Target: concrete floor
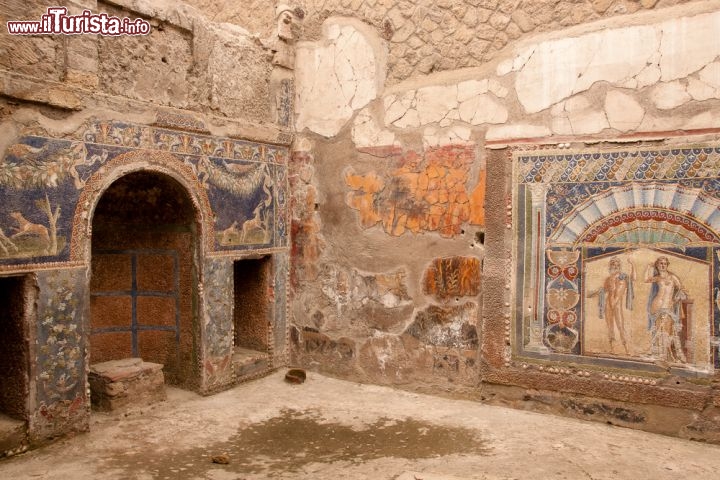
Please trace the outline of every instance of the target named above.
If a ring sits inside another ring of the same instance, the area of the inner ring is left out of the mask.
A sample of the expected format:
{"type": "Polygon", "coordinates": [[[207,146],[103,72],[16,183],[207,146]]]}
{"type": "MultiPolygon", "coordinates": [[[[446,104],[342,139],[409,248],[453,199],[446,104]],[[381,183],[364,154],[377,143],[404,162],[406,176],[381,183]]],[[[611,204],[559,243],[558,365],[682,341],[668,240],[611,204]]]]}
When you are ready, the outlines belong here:
{"type": "Polygon", "coordinates": [[[405,392],[376,386],[354,384],[310,373],[304,385],[291,385],[284,382],[282,372],[208,398],[170,388],[167,402],[121,414],[94,414],[90,432],[0,462],[0,479],[204,479],[208,480],[301,479],[435,480],[464,479],[508,480],[513,479],[715,479],[720,468],[720,447],[593,423],[405,392]],[[212,463],[212,457],[225,454],[229,464],[212,463]]]}

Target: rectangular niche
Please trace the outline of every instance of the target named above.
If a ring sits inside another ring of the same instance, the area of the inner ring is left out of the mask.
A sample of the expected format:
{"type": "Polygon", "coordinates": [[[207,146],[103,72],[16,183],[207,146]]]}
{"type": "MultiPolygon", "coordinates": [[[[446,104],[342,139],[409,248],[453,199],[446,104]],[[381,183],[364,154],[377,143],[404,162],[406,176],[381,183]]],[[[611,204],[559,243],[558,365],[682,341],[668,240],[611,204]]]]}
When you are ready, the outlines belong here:
{"type": "Polygon", "coordinates": [[[24,437],[28,418],[29,386],[29,350],[30,346],[29,331],[30,317],[33,313],[32,307],[35,303],[35,291],[33,287],[31,277],[27,276],[0,277],[0,327],[2,331],[0,338],[0,361],[3,366],[3,373],[0,377],[0,451],[18,446],[24,437]]]}
{"type": "Polygon", "coordinates": [[[270,351],[271,322],[273,313],[271,296],[272,260],[271,256],[240,260],[233,262],[234,290],[233,328],[234,364],[256,364],[260,359],[266,359],[270,351]]]}

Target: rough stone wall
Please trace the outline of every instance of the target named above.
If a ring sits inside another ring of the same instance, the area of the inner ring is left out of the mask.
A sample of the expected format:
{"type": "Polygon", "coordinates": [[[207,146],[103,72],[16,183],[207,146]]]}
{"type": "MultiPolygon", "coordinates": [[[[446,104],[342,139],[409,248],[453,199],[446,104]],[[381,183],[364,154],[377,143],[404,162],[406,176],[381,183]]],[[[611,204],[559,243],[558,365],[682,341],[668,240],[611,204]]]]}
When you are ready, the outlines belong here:
{"type": "MultiPolygon", "coordinates": [[[[198,11],[183,3],[163,2],[155,4],[128,1],[107,3],[90,0],[67,3],[69,14],[79,14],[85,9],[122,18],[150,18],[152,27],[149,35],[110,37],[95,35],[64,36],[60,35],[22,36],[4,34],[0,36],[1,66],[6,78],[3,93],[7,96],[49,104],[65,109],[78,110],[98,104],[95,92],[156,105],[189,110],[222,117],[269,123],[275,122],[274,101],[271,97],[270,76],[272,71],[271,52],[262,45],[261,38],[234,25],[213,23],[198,11]],[[38,82],[54,81],[58,83],[42,90],[38,82]]],[[[44,2],[5,2],[0,8],[0,19],[4,22],[11,20],[38,20],[48,7],[44,2]]]]}
{"type": "MultiPolygon", "coordinates": [[[[62,79],[64,60],[64,43],[62,38],[54,36],[11,36],[4,33],[0,37],[0,67],[15,72],[58,81],[62,79]]],[[[36,1],[10,0],[0,5],[0,20],[4,26],[7,21],[22,17],[34,19],[45,13],[47,6],[44,2],[36,1]]]]}
{"type": "MultiPolygon", "coordinates": [[[[389,58],[387,81],[388,85],[435,72],[481,66],[498,55],[508,45],[537,33],[553,31],[605,18],[630,14],[640,11],[686,3],[692,0],[595,0],[567,1],[545,0],[428,0],[418,1],[396,0],[305,0],[293,3],[305,9],[304,38],[316,39],[321,36],[322,23],[329,17],[340,16],[356,18],[372,26],[388,43],[389,58]]],[[[206,12],[215,20],[234,23],[254,32],[263,32],[272,18],[272,4],[252,2],[249,9],[245,3],[242,7],[215,1],[191,0],[192,4],[206,12]]]]}

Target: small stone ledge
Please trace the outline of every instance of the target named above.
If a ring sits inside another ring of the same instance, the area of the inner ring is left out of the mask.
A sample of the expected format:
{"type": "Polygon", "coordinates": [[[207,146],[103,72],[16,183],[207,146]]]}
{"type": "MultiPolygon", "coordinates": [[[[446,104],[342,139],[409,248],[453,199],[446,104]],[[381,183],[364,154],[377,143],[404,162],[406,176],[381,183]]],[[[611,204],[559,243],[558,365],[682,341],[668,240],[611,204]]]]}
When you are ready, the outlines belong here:
{"type": "Polygon", "coordinates": [[[250,375],[254,375],[266,370],[270,367],[269,355],[267,353],[244,348],[236,347],[232,357],[232,366],[236,380],[250,375]]]}
{"type": "Polygon", "coordinates": [[[0,414],[0,457],[13,454],[11,452],[15,449],[22,448],[23,445],[27,445],[27,422],[22,420],[13,419],[4,415],[0,414]]]}
{"type": "Polygon", "coordinates": [[[111,411],[121,409],[129,406],[146,405],[165,400],[166,396],[164,385],[163,365],[155,363],[145,362],[140,358],[128,358],[90,365],[89,381],[91,392],[91,400],[94,408],[104,411],[111,411]]]}

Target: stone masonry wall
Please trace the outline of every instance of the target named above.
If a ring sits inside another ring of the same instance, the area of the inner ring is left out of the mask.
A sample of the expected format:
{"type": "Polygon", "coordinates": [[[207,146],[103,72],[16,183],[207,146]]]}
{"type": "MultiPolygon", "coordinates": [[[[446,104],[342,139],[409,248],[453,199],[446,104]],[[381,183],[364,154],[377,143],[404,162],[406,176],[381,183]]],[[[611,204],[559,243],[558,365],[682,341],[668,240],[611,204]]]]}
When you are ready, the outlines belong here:
{"type": "MultiPolygon", "coordinates": [[[[3,94],[9,97],[50,104],[60,108],[75,110],[91,107],[99,102],[93,96],[97,93],[228,118],[241,118],[251,122],[274,122],[274,101],[270,93],[271,52],[262,45],[260,37],[251,34],[237,26],[210,22],[202,13],[182,3],[115,2],[83,1],[67,2],[69,14],[79,14],[85,9],[122,18],[150,18],[152,27],[149,35],[110,37],[95,35],[64,36],[60,35],[25,36],[2,34],[0,38],[0,68],[4,79],[3,94]],[[50,88],[41,89],[36,82],[58,82],[50,88]]],[[[0,8],[0,20],[38,20],[48,7],[47,3],[32,1],[28,2],[5,2],[0,8]]]]}
{"type": "MultiPolygon", "coordinates": [[[[304,38],[316,39],[321,36],[321,25],[328,17],[343,16],[356,18],[371,26],[386,40],[389,57],[387,81],[389,85],[435,72],[480,66],[497,56],[507,46],[537,33],[553,31],[605,18],[630,14],[644,10],[655,9],[688,2],[688,0],[585,0],[578,1],[530,0],[443,0],[439,1],[373,0],[306,0],[292,3],[305,9],[304,38]]],[[[248,9],[246,4],[234,6],[215,1],[193,0],[189,2],[202,10],[216,20],[237,24],[253,32],[264,32],[273,17],[273,5],[254,1],[248,9]]]]}

